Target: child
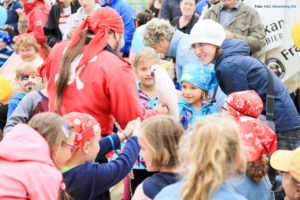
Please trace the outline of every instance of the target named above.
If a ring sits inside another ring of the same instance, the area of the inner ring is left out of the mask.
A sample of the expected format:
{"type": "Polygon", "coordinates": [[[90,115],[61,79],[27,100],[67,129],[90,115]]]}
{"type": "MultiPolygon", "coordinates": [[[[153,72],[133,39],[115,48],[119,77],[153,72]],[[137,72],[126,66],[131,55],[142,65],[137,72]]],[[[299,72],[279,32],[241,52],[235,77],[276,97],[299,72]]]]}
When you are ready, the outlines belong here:
{"type": "Polygon", "coordinates": [[[155,200],[164,200],[168,199],[177,200],[181,199],[182,200],[221,200],[225,199],[236,200],[244,200],[245,198],[236,193],[227,183],[227,179],[236,173],[243,163],[243,159],[241,156],[241,147],[238,128],[233,120],[229,116],[213,114],[202,118],[195,123],[189,134],[186,134],[181,138],[178,151],[180,164],[181,173],[183,178],[182,181],[166,187],[156,196],[155,200]]]}
{"type": "Polygon", "coordinates": [[[33,65],[33,66],[37,68],[42,65],[44,61],[40,55],[40,47],[36,40],[33,36],[29,35],[24,35],[20,37],[19,37],[16,42],[16,49],[21,58],[23,62],[27,62],[33,65]]]}
{"type": "Polygon", "coordinates": [[[0,30],[0,69],[2,66],[11,55],[14,51],[11,46],[12,42],[12,38],[11,37],[7,31],[0,30]]]}
{"type": "Polygon", "coordinates": [[[12,47],[11,48],[12,39],[8,32],[3,30],[0,30],[0,67],[2,67],[2,66],[11,55],[14,51],[12,47]]]}
{"type": "Polygon", "coordinates": [[[39,113],[48,111],[48,100],[47,91],[45,87],[43,90],[41,90],[33,91],[26,95],[25,96],[20,102],[12,114],[7,120],[5,127],[3,131],[4,134],[8,133],[13,127],[20,123],[27,123],[34,115],[39,113]]]}
{"type": "Polygon", "coordinates": [[[274,199],[274,194],[271,189],[272,186],[267,175],[268,169],[268,159],[265,154],[272,154],[277,148],[277,139],[276,135],[269,127],[259,120],[259,117],[263,108],[262,100],[254,90],[249,90],[241,92],[235,92],[229,95],[226,100],[225,108],[238,124],[240,132],[240,135],[243,141],[243,145],[245,146],[247,163],[246,176],[244,174],[240,174],[231,179],[231,184],[237,192],[245,197],[249,200],[263,199],[267,200],[274,199]]]}
{"type": "Polygon", "coordinates": [[[13,96],[9,103],[8,108],[8,112],[7,114],[8,118],[9,118],[16,108],[19,103],[25,95],[26,94],[36,89],[36,85],[38,84],[40,80],[37,74],[37,69],[29,63],[22,63],[17,66],[15,73],[16,75],[15,82],[19,86],[20,90],[18,93],[13,96]]]}
{"type": "Polygon", "coordinates": [[[174,183],[178,181],[177,176],[175,170],[178,164],[178,157],[176,152],[178,147],[179,140],[183,133],[183,129],[179,122],[175,121],[173,117],[167,116],[158,116],[144,121],[141,125],[138,131],[139,133],[139,143],[141,147],[140,157],[142,156],[146,164],[148,171],[153,172],[159,172],[152,176],[145,179],[137,188],[132,199],[135,200],[141,200],[152,199],[166,186],[174,183]]]}
{"type": "Polygon", "coordinates": [[[132,134],[135,121],[129,122],[124,131],[124,132],[116,134],[112,134],[100,140],[101,131],[99,123],[91,116],[87,114],[73,112],[65,115],[64,117],[74,124],[74,129],[76,133],[72,157],[68,161],[63,171],[64,182],[66,183],[67,192],[75,199],[110,199],[109,189],[125,177],[130,171],[136,159],[137,159],[140,148],[138,144],[136,136],[128,137],[132,134]],[[102,157],[112,150],[114,150],[120,146],[120,140],[128,139],[122,152],[117,159],[111,162],[102,164],[95,163],[94,160],[102,157]]]}
{"type": "Polygon", "coordinates": [[[205,115],[211,114],[216,112],[212,104],[207,102],[208,98],[208,91],[212,89],[217,87],[217,82],[215,72],[207,68],[203,68],[199,66],[192,64],[185,65],[181,81],[182,87],[182,97],[179,102],[179,106],[180,122],[186,130],[191,124],[195,123],[198,118],[205,115]]]}
{"type": "Polygon", "coordinates": [[[134,67],[135,73],[137,77],[137,87],[142,106],[146,108],[147,109],[152,109],[157,105],[159,104],[158,97],[155,92],[155,79],[151,74],[151,65],[155,65],[160,63],[160,58],[158,54],[156,53],[154,49],[147,47],[141,50],[138,54],[136,54],[134,61],[134,67]]]}
{"type": "Polygon", "coordinates": [[[28,125],[24,124],[20,124],[13,128],[10,133],[4,137],[0,144],[0,199],[58,199],[58,194],[61,187],[63,190],[62,177],[60,171],[65,164],[65,163],[71,156],[71,152],[70,147],[72,147],[74,142],[74,132],[70,131],[72,128],[72,124],[63,118],[53,113],[46,112],[36,115],[29,121],[28,125]]]}

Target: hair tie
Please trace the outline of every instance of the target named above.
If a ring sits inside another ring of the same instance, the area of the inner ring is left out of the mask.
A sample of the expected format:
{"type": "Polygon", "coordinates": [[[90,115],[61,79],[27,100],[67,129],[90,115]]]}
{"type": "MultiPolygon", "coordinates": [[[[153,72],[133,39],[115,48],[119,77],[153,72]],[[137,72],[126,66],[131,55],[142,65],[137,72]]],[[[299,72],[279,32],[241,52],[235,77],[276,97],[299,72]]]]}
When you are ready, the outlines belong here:
{"type": "Polygon", "coordinates": [[[66,190],[66,186],[64,182],[62,182],[60,188],[63,192],[64,191],[66,190]]]}

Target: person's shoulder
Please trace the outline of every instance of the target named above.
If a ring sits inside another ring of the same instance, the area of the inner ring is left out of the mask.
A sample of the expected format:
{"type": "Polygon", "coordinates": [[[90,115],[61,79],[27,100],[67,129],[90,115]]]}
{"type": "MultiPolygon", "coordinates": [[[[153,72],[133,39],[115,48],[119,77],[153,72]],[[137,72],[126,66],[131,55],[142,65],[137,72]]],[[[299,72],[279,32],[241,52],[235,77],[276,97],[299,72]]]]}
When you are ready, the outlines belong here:
{"type": "Polygon", "coordinates": [[[225,183],[226,184],[223,184],[218,192],[214,193],[211,199],[212,200],[221,200],[225,199],[238,200],[246,200],[246,198],[237,193],[234,189],[234,188],[225,183]]]}
{"type": "Polygon", "coordinates": [[[154,200],[179,200],[180,198],[180,194],[183,183],[184,182],[180,181],[178,182],[165,187],[155,196],[154,200]]]}
{"type": "Polygon", "coordinates": [[[253,15],[257,15],[258,13],[256,9],[248,5],[243,2],[241,2],[241,4],[239,8],[242,12],[245,12],[253,15]]]}

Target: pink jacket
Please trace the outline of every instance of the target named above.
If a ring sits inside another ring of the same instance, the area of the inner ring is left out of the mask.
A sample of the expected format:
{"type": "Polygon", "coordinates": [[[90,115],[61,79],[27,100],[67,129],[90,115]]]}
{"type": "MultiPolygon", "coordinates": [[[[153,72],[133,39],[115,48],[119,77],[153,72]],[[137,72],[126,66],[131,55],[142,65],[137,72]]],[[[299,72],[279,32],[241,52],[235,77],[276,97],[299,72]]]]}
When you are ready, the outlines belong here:
{"type": "Polygon", "coordinates": [[[3,139],[0,143],[0,199],[15,199],[48,200],[57,199],[59,190],[62,182],[62,175],[53,162],[50,157],[50,150],[47,142],[42,138],[40,134],[27,125],[23,124],[19,124],[10,131],[3,139]]]}

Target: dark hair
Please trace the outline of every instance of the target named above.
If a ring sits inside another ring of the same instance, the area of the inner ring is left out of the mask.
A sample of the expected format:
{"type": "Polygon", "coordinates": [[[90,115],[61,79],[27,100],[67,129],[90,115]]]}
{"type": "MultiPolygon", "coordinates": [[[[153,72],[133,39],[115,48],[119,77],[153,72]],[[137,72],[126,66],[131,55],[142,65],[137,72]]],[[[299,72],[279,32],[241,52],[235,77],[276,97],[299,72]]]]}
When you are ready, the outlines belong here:
{"type": "Polygon", "coordinates": [[[247,164],[246,175],[252,179],[257,182],[260,182],[263,177],[267,174],[268,170],[268,162],[269,160],[264,154],[259,160],[251,162],[247,162],[247,164]]]}
{"type": "Polygon", "coordinates": [[[84,29],[81,33],[80,39],[78,43],[74,46],[70,48],[68,48],[65,54],[64,54],[62,62],[60,66],[58,80],[56,84],[56,92],[55,111],[56,113],[60,114],[60,110],[62,101],[62,97],[68,81],[69,79],[71,63],[76,57],[82,53],[86,40],[88,29],[84,29]]]}
{"type": "Polygon", "coordinates": [[[140,27],[141,25],[145,24],[152,19],[153,15],[152,17],[151,11],[147,9],[147,10],[144,11],[138,14],[137,15],[135,21],[135,23],[136,27],[140,27]]]}

